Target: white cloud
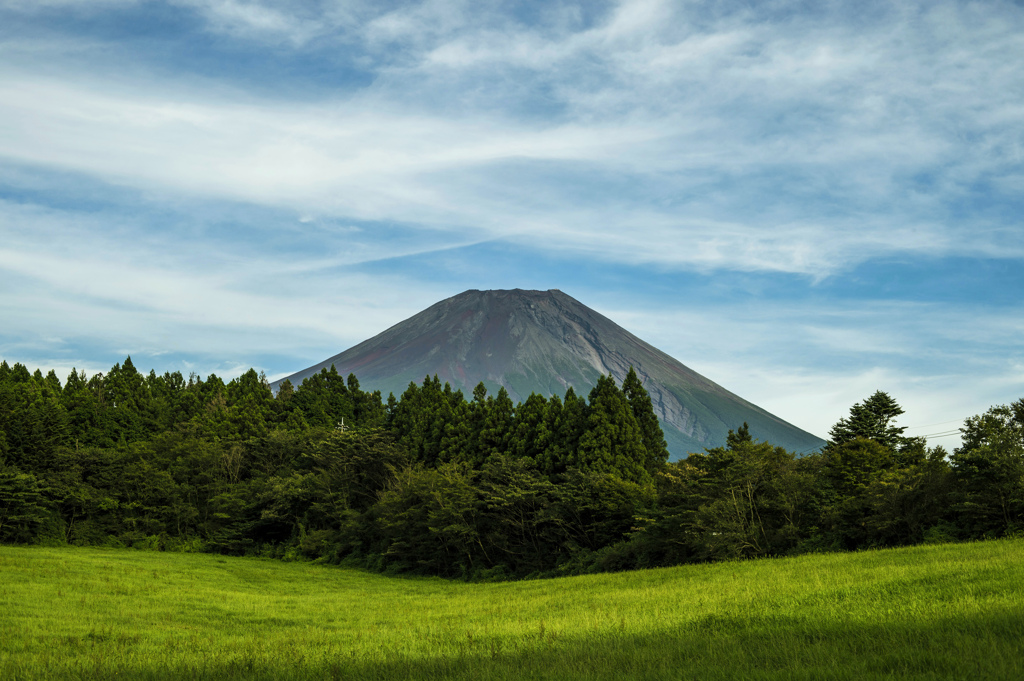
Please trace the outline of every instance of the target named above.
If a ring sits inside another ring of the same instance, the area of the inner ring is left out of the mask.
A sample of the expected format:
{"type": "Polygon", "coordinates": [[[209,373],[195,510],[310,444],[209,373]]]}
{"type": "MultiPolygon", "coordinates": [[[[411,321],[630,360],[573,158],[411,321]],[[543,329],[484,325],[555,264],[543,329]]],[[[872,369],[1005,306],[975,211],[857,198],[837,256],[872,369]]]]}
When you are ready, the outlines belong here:
{"type": "MultiPolygon", "coordinates": [[[[705,303],[698,298],[657,308],[600,308],[603,314],[723,387],[812,433],[824,437],[839,418],[847,416],[851,406],[881,389],[894,397],[906,411],[897,424],[913,429],[908,435],[927,435],[957,428],[957,423],[944,428],[915,428],[938,422],[957,422],[997,405],[1024,397],[1024,360],[1018,340],[1024,332],[1024,310],[986,310],[966,305],[878,302],[874,304],[759,300],[755,303],[705,303]]],[[[960,443],[957,435],[930,442],[951,449],[960,443]]]]}
{"type": "Polygon", "coordinates": [[[294,49],[303,49],[308,43],[319,39],[343,36],[347,30],[375,12],[374,4],[348,0],[342,2],[324,3],[262,2],[258,0],[170,0],[171,4],[192,9],[204,20],[208,31],[241,40],[289,46],[294,49]]]}
{"type": "Polygon", "coordinates": [[[248,2],[237,0],[186,0],[184,4],[195,8],[204,15],[213,28],[228,32],[251,33],[258,35],[271,34],[288,35],[293,42],[300,43],[304,42],[316,32],[316,27],[306,25],[295,16],[257,2],[248,2]]]}
{"type": "Polygon", "coordinates": [[[371,54],[375,43],[395,44],[407,57],[381,69],[378,82],[360,92],[303,103],[257,99],[230,85],[112,79],[71,69],[64,78],[11,67],[0,72],[0,154],[13,160],[94,175],[103,180],[161,194],[235,200],[332,216],[410,223],[529,240],[612,260],[649,261],[673,266],[780,270],[821,275],[883,252],[995,252],[1018,256],[1024,245],[980,237],[975,225],[958,226],[945,217],[945,204],[968,191],[977,178],[992,177],[994,186],[1015,187],[1022,135],[1012,121],[1022,105],[1008,55],[1024,53],[1010,12],[993,19],[947,3],[924,12],[923,20],[902,12],[867,26],[847,27],[836,19],[765,20],[754,11],[708,18],[662,2],[623,2],[602,22],[579,31],[563,25],[553,32],[507,20],[490,9],[427,2],[372,15],[364,6],[299,13],[287,5],[213,0],[192,3],[214,30],[283,36],[298,48],[314,36],[356,35],[371,54]],[[584,201],[566,194],[598,177],[631,177],[635,187],[607,194],[598,187],[584,201]],[[533,119],[528,112],[535,86],[547,89],[563,113],[553,119],[533,119]],[[906,177],[927,176],[930,182],[908,192],[906,177]],[[509,108],[519,92],[526,96],[524,116],[509,108]],[[454,112],[441,104],[446,98],[465,106],[454,112]]]}
{"type": "Polygon", "coordinates": [[[162,245],[160,237],[141,238],[136,224],[114,221],[110,215],[91,218],[0,203],[0,221],[6,238],[0,249],[0,270],[4,293],[0,300],[0,318],[6,319],[3,332],[8,348],[25,345],[34,355],[65,347],[64,339],[115,346],[129,352],[190,354],[201,357],[250,357],[273,354],[319,361],[377,333],[453,292],[424,282],[413,285],[403,275],[370,275],[345,268],[345,254],[330,262],[319,263],[285,252],[258,254],[239,243],[234,252],[218,252],[222,246],[200,232],[191,249],[162,245]]]}

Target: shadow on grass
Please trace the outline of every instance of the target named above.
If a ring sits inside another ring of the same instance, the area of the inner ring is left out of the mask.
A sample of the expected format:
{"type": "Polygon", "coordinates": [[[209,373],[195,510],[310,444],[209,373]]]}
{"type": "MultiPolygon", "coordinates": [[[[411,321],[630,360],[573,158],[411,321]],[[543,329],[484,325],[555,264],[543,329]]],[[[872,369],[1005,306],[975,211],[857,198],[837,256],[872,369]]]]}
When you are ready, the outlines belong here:
{"type": "Polygon", "coordinates": [[[267,680],[332,679],[348,681],[410,679],[510,680],[515,679],[576,679],[596,681],[710,679],[973,679],[1024,679],[1024,659],[1019,653],[1024,634],[1024,613],[1006,610],[966,619],[948,619],[921,625],[911,621],[882,625],[840,622],[824,628],[801,618],[762,618],[758,620],[710,615],[676,630],[634,634],[628,632],[584,638],[540,632],[517,640],[479,637],[452,645],[457,653],[431,659],[412,659],[383,653],[384,660],[368,662],[342,657],[314,666],[224,652],[225,659],[178,667],[157,664],[139,668],[95,652],[48,669],[17,669],[8,655],[0,664],[0,676],[11,681],[43,679],[123,679],[134,681],[174,679],[219,680],[226,679],[267,680]]]}

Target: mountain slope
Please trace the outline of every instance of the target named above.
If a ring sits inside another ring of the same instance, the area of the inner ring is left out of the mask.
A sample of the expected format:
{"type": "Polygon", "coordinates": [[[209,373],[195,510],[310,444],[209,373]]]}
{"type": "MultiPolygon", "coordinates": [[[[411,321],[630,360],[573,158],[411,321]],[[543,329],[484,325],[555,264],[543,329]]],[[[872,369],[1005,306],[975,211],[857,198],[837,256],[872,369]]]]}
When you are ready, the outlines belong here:
{"type": "Polygon", "coordinates": [[[306,377],[334,365],[341,374],[355,373],[364,389],[376,389],[399,396],[411,382],[435,375],[468,395],[481,380],[493,392],[503,385],[514,401],[522,401],[532,392],[563,395],[569,385],[585,397],[601,374],[612,374],[620,384],[632,365],[649,392],[674,458],[724,443],[727,432],[747,422],[753,436],[799,452],[819,448],[824,442],[722,388],[561,291],[516,291],[468,291],[438,303],[374,337],[320,363],[287,377],[296,386],[306,377]]]}

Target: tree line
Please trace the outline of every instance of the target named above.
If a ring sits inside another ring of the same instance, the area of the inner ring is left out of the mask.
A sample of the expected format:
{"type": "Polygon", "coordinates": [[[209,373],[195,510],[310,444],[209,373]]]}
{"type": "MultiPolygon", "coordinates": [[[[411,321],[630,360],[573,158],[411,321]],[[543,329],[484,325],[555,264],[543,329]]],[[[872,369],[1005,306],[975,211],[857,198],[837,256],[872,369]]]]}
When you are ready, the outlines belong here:
{"type": "Polygon", "coordinates": [[[319,560],[381,570],[480,579],[583,573],[708,561],[1008,536],[1024,531],[1024,399],[965,420],[961,447],[949,454],[894,425],[903,410],[891,396],[877,391],[835,424],[824,450],[803,456],[752,438],[745,423],[730,432],[726,444],[671,463],[661,429],[643,385],[632,369],[621,385],[603,376],[585,398],[568,389],[563,397],[534,395],[515,405],[504,389],[491,396],[481,383],[469,397],[429,376],[397,397],[361,390],[357,377],[326,369],[295,386],[285,381],[274,395],[265,377],[251,369],[235,379],[137,372],[129,357],[102,375],[72,371],[63,384],[56,376],[0,361],[0,542],[103,545],[319,560]]]}

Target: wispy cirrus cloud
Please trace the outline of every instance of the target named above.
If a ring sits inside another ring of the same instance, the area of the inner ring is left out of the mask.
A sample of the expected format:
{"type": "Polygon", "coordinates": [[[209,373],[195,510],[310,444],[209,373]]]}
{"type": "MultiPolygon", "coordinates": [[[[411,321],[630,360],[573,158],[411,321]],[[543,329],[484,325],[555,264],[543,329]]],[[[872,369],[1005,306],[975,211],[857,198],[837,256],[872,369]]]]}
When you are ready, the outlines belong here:
{"type": "MultiPolygon", "coordinates": [[[[515,237],[539,223],[541,233],[570,235],[558,246],[572,246],[581,217],[591,208],[617,224],[606,234],[591,224],[583,252],[591,254],[606,241],[605,258],[623,252],[614,238],[624,226],[655,244],[668,234],[699,237],[698,259],[668,257],[669,263],[729,266],[714,254],[752,241],[769,254],[771,241],[798,244],[793,253],[820,248],[819,234],[843,228],[844,219],[861,224],[842,257],[818,257],[820,271],[875,254],[879,248],[991,246],[983,239],[955,239],[949,203],[974,197],[978,181],[1019,170],[1020,135],[1011,122],[1022,103],[1006,95],[1017,78],[1000,55],[1024,49],[1012,30],[1014,14],[988,19],[957,5],[877,17],[866,42],[863,25],[844,26],[845,15],[777,18],[745,12],[697,18],[669,3],[622,3],[603,20],[576,31],[568,24],[552,34],[543,27],[492,21],[473,27],[466,7],[424,4],[380,13],[364,25],[366,45],[383,35],[396,42],[412,31],[402,63],[378,65],[376,83],[360,92],[303,103],[255,99],[165,83],[112,87],[96,76],[75,84],[12,71],[1,83],[8,133],[0,148],[10,158],[98,175],[114,182],[375,220],[418,220],[515,237]],[[521,94],[528,107],[543,95],[555,109],[555,117],[535,118],[508,101],[521,94]],[[530,199],[508,182],[508,164],[515,164],[516,182],[529,191],[546,182],[548,197],[531,214],[530,199]],[[600,202],[605,176],[629,179],[615,188],[614,202],[600,202]],[[589,206],[571,202],[578,186],[594,186],[589,206]],[[902,239],[906,224],[929,238],[902,239]],[[700,224],[713,224],[715,239],[702,238],[700,224]],[[967,50],[983,40],[999,49],[967,50]],[[461,111],[443,109],[442,99],[456,103],[461,111]]],[[[288,34],[290,22],[307,22],[311,36],[347,26],[330,7],[301,17],[278,6],[224,1],[195,4],[211,30],[229,30],[218,17],[235,17],[239,23],[288,34]]],[[[808,271],[800,256],[762,259],[773,268],[808,271]]],[[[756,266],[756,259],[740,259],[741,268],[756,266]]]]}

